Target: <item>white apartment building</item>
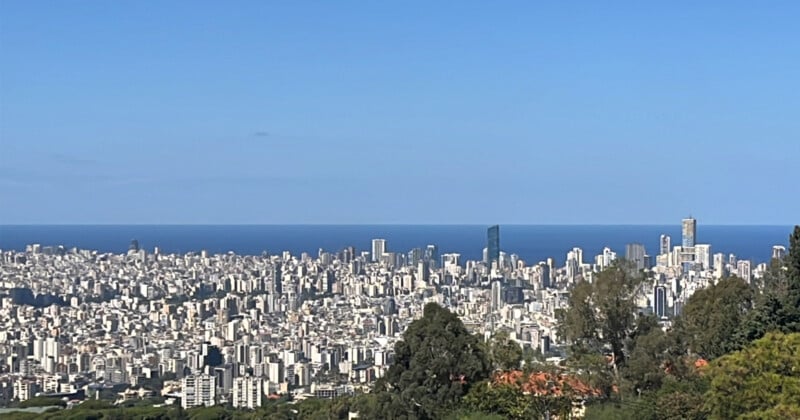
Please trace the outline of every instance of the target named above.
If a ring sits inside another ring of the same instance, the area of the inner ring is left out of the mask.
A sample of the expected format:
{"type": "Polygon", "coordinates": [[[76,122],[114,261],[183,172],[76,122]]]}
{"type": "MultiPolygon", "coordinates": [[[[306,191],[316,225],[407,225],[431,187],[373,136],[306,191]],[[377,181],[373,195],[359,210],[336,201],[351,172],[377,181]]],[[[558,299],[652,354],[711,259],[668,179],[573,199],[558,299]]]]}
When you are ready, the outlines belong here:
{"type": "Polygon", "coordinates": [[[238,377],[234,379],[233,386],[233,392],[232,403],[234,408],[243,408],[254,409],[261,406],[264,393],[263,390],[263,383],[261,378],[247,376],[245,377],[238,377]]]}
{"type": "Polygon", "coordinates": [[[14,382],[13,387],[13,397],[21,401],[25,401],[34,397],[36,392],[36,383],[29,380],[21,379],[14,382]]]}
{"type": "Polygon", "coordinates": [[[695,254],[695,264],[701,265],[703,270],[708,270],[712,268],[712,260],[711,245],[707,244],[698,244],[694,246],[695,254]]]}
{"type": "Polygon", "coordinates": [[[213,375],[199,374],[193,374],[182,379],[182,388],[183,396],[181,405],[185,409],[202,406],[211,406],[215,404],[216,394],[216,379],[213,375]]]}

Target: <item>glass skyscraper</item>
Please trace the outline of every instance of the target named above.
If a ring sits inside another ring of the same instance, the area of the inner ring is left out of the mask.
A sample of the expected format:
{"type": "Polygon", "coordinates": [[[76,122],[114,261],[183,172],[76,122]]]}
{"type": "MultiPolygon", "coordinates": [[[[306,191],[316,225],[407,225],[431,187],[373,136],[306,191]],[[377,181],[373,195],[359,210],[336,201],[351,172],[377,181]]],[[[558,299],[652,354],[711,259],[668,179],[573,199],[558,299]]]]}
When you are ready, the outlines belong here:
{"type": "Polygon", "coordinates": [[[488,263],[490,264],[495,261],[499,262],[500,254],[499,225],[495,225],[488,228],[487,233],[487,249],[488,263]]]}
{"type": "Polygon", "coordinates": [[[697,225],[695,219],[691,217],[682,220],[682,262],[684,275],[688,275],[690,269],[694,263],[695,258],[696,232],[697,225]]]}
{"type": "Polygon", "coordinates": [[[695,246],[696,242],[696,220],[690,217],[682,220],[682,248],[691,248],[695,246]]]}

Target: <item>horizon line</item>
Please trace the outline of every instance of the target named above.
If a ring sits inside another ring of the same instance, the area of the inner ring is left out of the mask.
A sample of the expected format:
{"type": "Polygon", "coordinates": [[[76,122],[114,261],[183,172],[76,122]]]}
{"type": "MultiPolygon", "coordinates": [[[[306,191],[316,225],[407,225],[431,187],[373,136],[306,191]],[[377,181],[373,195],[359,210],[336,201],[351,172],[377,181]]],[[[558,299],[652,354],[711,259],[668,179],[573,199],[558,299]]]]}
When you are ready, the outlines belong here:
{"type": "MultiPolygon", "coordinates": [[[[0,227],[50,227],[54,226],[65,227],[108,227],[131,226],[153,226],[188,227],[221,226],[242,227],[265,226],[361,226],[451,226],[455,227],[462,226],[474,227],[483,226],[487,227],[496,225],[502,226],[550,226],[554,227],[575,226],[596,226],[619,227],[674,226],[679,228],[680,223],[504,223],[392,223],[0,223],[0,227]]],[[[765,224],[752,223],[698,223],[699,227],[703,226],[758,227],[780,227],[795,226],[799,223],[778,224],[774,223],[765,224]]]]}

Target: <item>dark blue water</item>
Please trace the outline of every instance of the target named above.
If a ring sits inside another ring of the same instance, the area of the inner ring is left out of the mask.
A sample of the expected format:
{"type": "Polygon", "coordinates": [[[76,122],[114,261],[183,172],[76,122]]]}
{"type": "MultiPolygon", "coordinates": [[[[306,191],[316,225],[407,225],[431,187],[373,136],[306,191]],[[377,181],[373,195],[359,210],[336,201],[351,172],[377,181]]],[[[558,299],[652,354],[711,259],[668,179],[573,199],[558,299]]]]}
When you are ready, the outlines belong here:
{"type": "MultiPolygon", "coordinates": [[[[112,225],[70,226],[0,226],[0,249],[24,250],[27,244],[73,247],[119,253],[127,251],[131,240],[137,239],[141,247],[150,251],[156,246],[166,253],[207,250],[212,253],[260,254],[263,250],[273,254],[287,250],[298,256],[303,251],[315,256],[319,249],[336,252],[348,246],[369,251],[372,238],[385,238],[391,252],[407,252],[413,248],[436,243],[440,253],[460,252],[462,259],[479,260],[486,245],[486,226],[468,225],[227,225],[192,226],[188,225],[112,225]]],[[[607,245],[623,257],[626,244],[636,242],[644,244],[648,253],[658,254],[660,234],[670,234],[673,246],[680,244],[680,224],[663,226],[603,226],[503,225],[500,232],[501,249],[510,254],[515,253],[530,264],[552,257],[561,265],[572,247],[583,247],[585,261],[589,261],[607,245]]],[[[706,226],[699,224],[697,243],[712,244],[712,252],[735,253],[739,258],[762,262],[770,260],[772,245],[787,245],[791,226],[706,226]]]]}

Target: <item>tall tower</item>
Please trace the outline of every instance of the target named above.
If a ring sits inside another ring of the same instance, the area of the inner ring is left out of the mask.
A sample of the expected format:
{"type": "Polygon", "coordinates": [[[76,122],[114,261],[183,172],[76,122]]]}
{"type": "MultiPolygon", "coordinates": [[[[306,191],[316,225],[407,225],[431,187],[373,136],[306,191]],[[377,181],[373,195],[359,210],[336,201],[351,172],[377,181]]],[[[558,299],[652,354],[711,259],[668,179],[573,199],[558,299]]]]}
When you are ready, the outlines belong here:
{"type": "Polygon", "coordinates": [[[488,228],[487,233],[487,248],[488,258],[487,262],[491,265],[493,261],[494,262],[499,262],[500,254],[500,247],[499,226],[495,225],[488,228]]]}
{"type": "Polygon", "coordinates": [[[695,252],[694,248],[696,243],[696,220],[690,216],[690,217],[682,220],[682,251],[681,260],[683,267],[683,271],[685,275],[688,275],[689,271],[695,260],[695,252]]]}
{"type": "Polygon", "coordinates": [[[275,262],[271,268],[270,279],[271,277],[271,283],[269,284],[268,293],[279,296],[282,295],[282,267],[280,262],[275,262]]]}
{"type": "Polygon", "coordinates": [[[658,255],[662,255],[669,254],[671,251],[671,239],[670,235],[662,234],[660,238],[660,254],[658,255]]]}
{"type": "Polygon", "coordinates": [[[691,217],[682,220],[682,248],[691,248],[695,246],[696,242],[696,220],[691,217]]]}
{"type": "Polygon", "coordinates": [[[383,256],[386,251],[386,239],[373,239],[372,242],[372,255],[371,253],[372,262],[380,262],[383,256]]]}
{"type": "Polygon", "coordinates": [[[644,245],[638,243],[626,244],[626,259],[630,262],[635,264],[638,270],[642,270],[645,266],[645,259],[646,251],[644,245]]]}
{"type": "Polygon", "coordinates": [[[501,280],[497,279],[492,282],[491,287],[491,298],[490,302],[492,312],[500,309],[502,305],[502,285],[501,280]]]}
{"type": "Polygon", "coordinates": [[[653,307],[655,315],[660,319],[662,318],[666,318],[667,314],[667,291],[665,286],[661,285],[657,285],[654,290],[654,296],[653,307]]]}

